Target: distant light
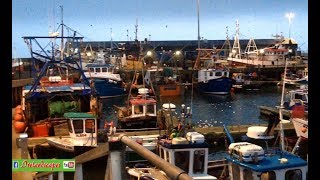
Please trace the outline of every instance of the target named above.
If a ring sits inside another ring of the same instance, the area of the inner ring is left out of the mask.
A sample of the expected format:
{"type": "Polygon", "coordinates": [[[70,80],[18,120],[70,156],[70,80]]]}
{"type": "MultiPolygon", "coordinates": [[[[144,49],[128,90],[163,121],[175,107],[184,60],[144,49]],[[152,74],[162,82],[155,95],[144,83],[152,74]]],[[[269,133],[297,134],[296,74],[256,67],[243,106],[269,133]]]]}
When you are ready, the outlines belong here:
{"type": "Polygon", "coordinates": [[[150,52],[149,50],[147,53],[147,56],[151,56],[152,54],[151,50],[150,52]]]}
{"type": "Polygon", "coordinates": [[[288,17],[289,23],[291,23],[291,19],[295,17],[295,14],[291,12],[288,13],[286,13],[285,16],[287,19],[288,17]]]}
{"type": "Polygon", "coordinates": [[[75,53],[79,52],[78,51],[78,48],[76,48],[74,52],[75,53]]]}
{"type": "Polygon", "coordinates": [[[91,56],[92,54],[89,52],[86,53],[87,56],[91,56]]]}
{"type": "Polygon", "coordinates": [[[292,49],[287,50],[290,52],[288,53],[292,53],[292,49]]]}
{"type": "Polygon", "coordinates": [[[175,53],[176,55],[180,55],[181,53],[181,51],[176,51],[175,53]]]}

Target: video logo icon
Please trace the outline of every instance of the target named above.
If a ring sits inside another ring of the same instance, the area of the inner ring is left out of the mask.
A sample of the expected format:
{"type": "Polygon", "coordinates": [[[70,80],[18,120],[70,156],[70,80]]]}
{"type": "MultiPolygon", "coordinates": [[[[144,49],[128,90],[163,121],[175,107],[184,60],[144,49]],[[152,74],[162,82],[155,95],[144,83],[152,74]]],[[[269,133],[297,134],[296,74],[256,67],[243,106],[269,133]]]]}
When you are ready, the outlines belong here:
{"type": "Polygon", "coordinates": [[[73,161],[63,161],[63,168],[66,169],[74,169],[75,167],[75,162],[73,161]]]}

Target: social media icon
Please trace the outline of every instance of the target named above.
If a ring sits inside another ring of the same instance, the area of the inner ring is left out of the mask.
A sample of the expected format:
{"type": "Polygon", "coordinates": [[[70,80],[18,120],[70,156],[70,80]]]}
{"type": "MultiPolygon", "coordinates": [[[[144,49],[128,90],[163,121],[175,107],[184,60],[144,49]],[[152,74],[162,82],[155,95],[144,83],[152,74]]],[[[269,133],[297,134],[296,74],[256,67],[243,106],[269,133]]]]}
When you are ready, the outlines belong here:
{"type": "Polygon", "coordinates": [[[70,168],[74,168],[74,162],[68,162],[68,167],[70,168]]]}
{"type": "Polygon", "coordinates": [[[13,164],[13,168],[15,169],[19,168],[19,164],[18,161],[14,161],[13,164]]]}
{"type": "Polygon", "coordinates": [[[75,162],[73,161],[63,161],[63,167],[64,169],[75,168],[75,162]]]}

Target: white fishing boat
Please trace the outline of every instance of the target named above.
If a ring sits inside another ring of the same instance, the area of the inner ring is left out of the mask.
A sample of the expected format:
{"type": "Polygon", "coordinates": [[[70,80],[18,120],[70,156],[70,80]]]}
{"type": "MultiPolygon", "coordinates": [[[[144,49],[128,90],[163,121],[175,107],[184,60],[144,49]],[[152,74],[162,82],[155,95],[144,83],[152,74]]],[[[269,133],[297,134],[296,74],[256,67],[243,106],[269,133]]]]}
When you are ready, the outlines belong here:
{"type": "MultiPolygon", "coordinates": [[[[157,152],[159,152],[159,156],[166,161],[180,168],[184,171],[190,176],[194,179],[211,180],[217,179],[217,178],[208,174],[208,160],[209,146],[204,140],[204,136],[197,132],[189,132],[183,137],[173,137],[171,138],[165,135],[158,138],[157,148],[157,152]]],[[[128,174],[135,179],[139,179],[143,176],[150,179],[169,179],[166,174],[162,171],[154,167],[146,167],[140,168],[134,167],[127,170],[128,174]]]]}

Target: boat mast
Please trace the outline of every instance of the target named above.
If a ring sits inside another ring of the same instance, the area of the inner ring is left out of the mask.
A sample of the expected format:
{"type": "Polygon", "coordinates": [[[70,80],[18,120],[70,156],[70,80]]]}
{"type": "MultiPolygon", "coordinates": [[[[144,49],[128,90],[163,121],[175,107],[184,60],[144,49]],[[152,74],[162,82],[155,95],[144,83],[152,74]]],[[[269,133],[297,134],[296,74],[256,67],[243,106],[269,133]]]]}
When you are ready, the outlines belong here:
{"type": "Polygon", "coordinates": [[[241,52],[239,40],[239,24],[237,19],[236,24],[236,33],[234,41],[234,44],[232,50],[232,57],[236,56],[234,57],[241,59],[241,52]]]}
{"type": "Polygon", "coordinates": [[[199,10],[200,6],[199,3],[200,5],[199,0],[197,0],[197,10],[198,24],[198,47],[200,50],[200,16],[199,18],[200,12],[200,8],[199,10]]]}
{"type": "Polygon", "coordinates": [[[64,6],[60,5],[61,11],[61,35],[62,39],[61,37],[60,53],[60,60],[63,60],[63,56],[64,42],[64,38],[63,40],[64,34],[64,30],[63,15],[63,7],[64,6]]]}
{"type": "Polygon", "coordinates": [[[110,48],[110,52],[111,52],[113,48],[113,44],[112,40],[113,42],[112,35],[112,28],[110,28],[111,39],[110,42],[111,43],[110,48]]]}
{"type": "Polygon", "coordinates": [[[285,58],[285,63],[284,76],[282,85],[282,89],[281,100],[279,110],[280,127],[280,146],[282,151],[286,150],[285,149],[284,140],[284,134],[283,123],[288,123],[286,122],[288,121],[283,119],[283,115],[282,111],[284,108],[284,101],[285,87],[285,83],[287,68],[287,58],[285,58]]]}

